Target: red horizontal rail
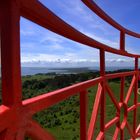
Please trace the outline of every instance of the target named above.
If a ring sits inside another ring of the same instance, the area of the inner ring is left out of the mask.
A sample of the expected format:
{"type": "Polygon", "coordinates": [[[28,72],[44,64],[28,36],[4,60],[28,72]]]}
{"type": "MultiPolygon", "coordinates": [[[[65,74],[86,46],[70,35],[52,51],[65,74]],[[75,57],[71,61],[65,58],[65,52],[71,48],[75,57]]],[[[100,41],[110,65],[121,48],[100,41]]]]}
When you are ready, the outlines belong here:
{"type": "Polygon", "coordinates": [[[26,107],[27,109],[27,110],[31,111],[32,115],[33,114],[39,111],[49,107],[59,102],[64,100],[69,97],[75,95],[80,93],[78,92],[85,90],[90,87],[95,86],[93,85],[97,84],[102,81],[103,78],[101,77],[99,78],[98,78],[84,82],[73,85],[62,89],[58,90],[48,93],[42,95],[29,99],[26,100],[22,102],[22,103],[25,109],[26,107]]]}
{"type": "Polygon", "coordinates": [[[82,0],[91,10],[104,20],[115,28],[122,32],[131,36],[133,36],[137,38],[140,38],[140,34],[136,33],[125,28],[121,25],[118,23],[103,11],[93,0],[82,0]]]}
{"type": "MultiPolygon", "coordinates": [[[[64,100],[69,97],[77,94],[84,89],[87,89],[103,81],[104,78],[103,77],[99,77],[97,78],[83,82],[76,84],[73,85],[68,87],[57,90],[52,92],[37,96],[38,97],[32,97],[34,98],[24,100],[22,103],[24,107],[31,108],[31,113],[36,113],[38,111],[42,110],[51,106],[59,102],[64,100]],[[40,106],[38,105],[41,104],[40,106]]],[[[130,71],[132,72],[127,72],[117,73],[105,75],[105,79],[110,79],[111,77],[114,78],[120,78],[126,76],[131,76],[135,74],[136,72],[134,71],[130,71]]]]}
{"type": "Polygon", "coordinates": [[[137,73],[140,73],[137,71],[132,71],[128,72],[123,72],[112,74],[107,74],[106,73],[105,78],[109,80],[109,79],[113,79],[123,77],[131,76],[137,73]]]}

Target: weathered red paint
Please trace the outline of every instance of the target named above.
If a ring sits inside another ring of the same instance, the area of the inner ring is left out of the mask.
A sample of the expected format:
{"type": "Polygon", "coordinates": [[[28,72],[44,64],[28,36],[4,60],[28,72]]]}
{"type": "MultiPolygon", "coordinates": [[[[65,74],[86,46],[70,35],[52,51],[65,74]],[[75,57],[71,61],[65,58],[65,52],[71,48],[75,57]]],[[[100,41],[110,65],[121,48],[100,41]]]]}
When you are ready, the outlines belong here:
{"type": "Polygon", "coordinates": [[[32,120],[32,116],[37,112],[47,108],[54,105],[59,102],[64,100],[73,95],[80,94],[80,140],[92,140],[94,135],[97,116],[100,109],[100,131],[96,139],[101,140],[105,139],[105,132],[113,125],[117,126],[112,138],[113,140],[117,140],[120,132],[120,139],[124,140],[124,128],[126,127],[133,140],[140,136],[140,124],[137,124],[137,110],[140,105],[137,100],[138,98],[137,94],[139,74],[138,65],[138,58],[140,58],[140,55],[128,53],[125,47],[125,35],[127,34],[135,37],[140,38],[140,34],[130,31],[125,28],[119,24],[110,17],[91,0],[82,0],[90,9],[107,22],[120,31],[120,48],[119,50],[112,48],[93,39],[83,34],[65,22],[36,0],[0,0],[0,25],[2,61],[2,104],[0,107],[0,140],[24,140],[24,136],[28,136],[35,140],[54,140],[55,138],[48,132],[41,128],[39,124],[32,120]],[[40,25],[45,28],[50,30],[65,37],[88,46],[99,49],[100,53],[100,77],[73,85],[65,88],[48,93],[29,99],[22,101],[21,87],[20,52],[20,33],[19,35],[20,28],[19,24],[20,16],[23,16],[28,19],[40,25]],[[126,72],[113,74],[105,74],[105,52],[109,52],[135,58],[135,70],[130,72],[126,72]],[[88,95],[87,89],[98,84],[98,88],[95,99],[92,112],[91,119],[88,127],[87,124],[87,93],[88,95]],[[105,104],[105,94],[108,94],[112,102],[116,108],[116,115],[113,119],[108,122],[105,122],[106,111],[105,104]],[[113,92],[109,86],[108,81],[109,79],[113,79],[116,78],[121,78],[120,93],[120,100],[119,102],[116,100],[113,92]],[[126,76],[132,76],[132,80],[126,96],[124,98],[124,84],[126,76]],[[133,128],[131,128],[127,120],[128,113],[133,111],[133,128]],[[130,99],[132,94],[134,94],[134,104],[128,108],[128,102],[130,99]],[[125,109],[124,114],[124,118],[122,122],[120,122],[120,114],[123,107],[125,109]]]}

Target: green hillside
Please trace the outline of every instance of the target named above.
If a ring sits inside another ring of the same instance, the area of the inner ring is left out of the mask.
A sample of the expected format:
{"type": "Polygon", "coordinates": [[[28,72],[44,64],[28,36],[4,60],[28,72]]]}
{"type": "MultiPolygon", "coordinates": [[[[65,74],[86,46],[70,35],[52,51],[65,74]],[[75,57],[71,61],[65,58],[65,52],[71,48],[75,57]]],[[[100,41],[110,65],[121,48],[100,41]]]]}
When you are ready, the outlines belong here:
{"type": "MultiPolygon", "coordinates": [[[[80,115],[79,108],[79,94],[75,95],[77,96],[73,96],[61,102],[60,103],[45,110],[37,113],[33,116],[33,119],[39,122],[42,127],[50,132],[55,136],[57,140],[79,140],[80,123],[79,122],[80,115]]],[[[100,76],[98,72],[86,72],[88,73],[72,74],[67,74],[59,75],[52,73],[54,74],[39,74],[31,76],[26,76],[22,77],[22,84],[23,100],[29,98],[58,89],[80,82],[100,76]]],[[[116,114],[116,109],[107,93],[106,94],[106,119],[105,117],[106,122],[107,122],[113,118],[116,114]]],[[[97,85],[88,89],[88,114],[87,119],[88,117],[88,123],[89,123],[92,110],[94,101],[96,94],[97,89],[97,85]]],[[[118,79],[108,81],[109,85],[113,92],[115,97],[119,102],[120,84],[120,80],[118,79]]],[[[106,133],[106,138],[111,140],[112,135],[115,129],[115,125],[114,124],[106,133]]],[[[97,120],[95,133],[93,138],[94,140],[97,135],[100,127],[99,123],[100,117],[100,112],[97,120]]],[[[130,84],[131,78],[132,77],[127,77],[125,83],[125,93],[126,93],[130,84]]],[[[131,125],[133,121],[133,112],[132,112],[128,114],[128,120],[131,125]]],[[[132,93],[131,99],[129,102],[129,106],[133,104],[133,100],[134,98],[132,93]]],[[[126,128],[125,134],[125,138],[128,139],[130,138],[126,128]]],[[[140,111],[139,109],[138,118],[140,117],[140,111]]],[[[121,117],[121,121],[123,118],[123,111],[121,117]]]]}

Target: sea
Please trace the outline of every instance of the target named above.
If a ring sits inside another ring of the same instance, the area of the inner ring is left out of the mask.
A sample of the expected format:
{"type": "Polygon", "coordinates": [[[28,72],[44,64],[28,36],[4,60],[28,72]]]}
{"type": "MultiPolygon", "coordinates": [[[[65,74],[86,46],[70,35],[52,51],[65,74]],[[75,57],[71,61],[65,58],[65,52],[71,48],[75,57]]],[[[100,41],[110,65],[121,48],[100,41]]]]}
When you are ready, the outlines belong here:
{"type": "MultiPolygon", "coordinates": [[[[99,71],[99,67],[71,67],[67,68],[63,67],[64,68],[60,67],[62,68],[55,68],[39,67],[21,67],[21,75],[24,76],[29,75],[44,74],[54,74],[52,73],[59,74],[74,74],[88,72],[95,72],[99,71]]],[[[110,71],[123,70],[134,70],[134,67],[106,67],[106,71],[110,71]]],[[[1,76],[1,68],[0,70],[0,78],[1,76]]]]}
{"type": "MultiPolygon", "coordinates": [[[[30,75],[41,74],[53,73],[60,74],[70,74],[74,73],[73,74],[85,72],[94,71],[92,72],[99,71],[99,67],[78,67],[62,68],[54,68],[38,67],[23,67],[22,66],[21,71],[22,76],[30,75]]],[[[129,67],[106,67],[106,71],[113,71],[123,69],[132,69],[132,70],[135,68],[129,67]]]]}

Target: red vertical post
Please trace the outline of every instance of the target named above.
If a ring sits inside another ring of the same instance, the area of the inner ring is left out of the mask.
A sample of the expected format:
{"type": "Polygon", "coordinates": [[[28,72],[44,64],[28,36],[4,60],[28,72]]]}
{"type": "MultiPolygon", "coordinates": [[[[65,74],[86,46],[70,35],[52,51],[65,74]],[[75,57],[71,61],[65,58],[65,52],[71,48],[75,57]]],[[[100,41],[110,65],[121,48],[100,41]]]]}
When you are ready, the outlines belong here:
{"type": "MultiPolygon", "coordinates": [[[[101,102],[100,117],[100,132],[101,130],[104,134],[104,138],[102,139],[105,139],[105,90],[104,86],[105,78],[101,84],[103,89],[102,88],[101,102]]],[[[100,50],[100,74],[103,78],[105,74],[105,51],[101,49],[100,50]]]]}
{"type": "Polygon", "coordinates": [[[120,49],[121,51],[125,51],[125,33],[121,31],[120,32],[120,49]]]}
{"type": "Polygon", "coordinates": [[[81,92],[80,93],[80,140],[87,140],[87,91],[86,90],[81,92]]]}
{"type": "Polygon", "coordinates": [[[135,58],[135,67],[136,75],[136,79],[134,89],[134,104],[136,107],[134,110],[133,124],[133,129],[134,135],[136,133],[137,121],[137,107],[138,93],[137,94],[138,86],[138,78],[139,74],[138,67],[138,58],[135,58]]]}
{"type": "Polygon", "coordinates": [[[1,23],[1,55],[2,75],[2,103],[5,105],[9,106],[21,104],[21,96],[22,98],[21,91],[21,79],[20,60],[20,29],[19,24],[20,20],[19,9],[18,1],[16,0],[2,0],[0,1],[1,23]]]}
{"type": "MultiPolygon", "coordinates": [[[[120,92],[120,102],[123,103],[124,99],[124,90],[125,86],[124,88],[125,84],[125,77],[121,77],[121,85],[120,89],[121,87],[120,92]]],[[[120,129],[120,140],[124,140],[124,130],[122,130],[120,129]]],[[[119,126],[120,128],[120,123],[119,122],[119,126]]]]}

